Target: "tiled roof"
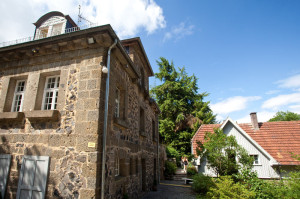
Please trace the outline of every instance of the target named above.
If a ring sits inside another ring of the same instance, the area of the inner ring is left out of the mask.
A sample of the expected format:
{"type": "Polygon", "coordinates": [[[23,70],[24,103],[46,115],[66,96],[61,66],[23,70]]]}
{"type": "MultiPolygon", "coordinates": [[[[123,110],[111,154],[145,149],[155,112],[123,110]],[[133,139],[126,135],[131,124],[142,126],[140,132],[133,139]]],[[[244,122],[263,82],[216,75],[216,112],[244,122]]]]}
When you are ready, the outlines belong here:
{"type": "Polygon", "coordinates": [[[201,125],[198,130],[195,134],[193,138],[192,139],[193,154],[197,155],[196,154],[197,142],[199,141],[203,142],[205,133],[208,132],[214,132],[215,127],[216,128],[220,128],[221,126],[221,124],[203,124],[205,125],[201,125]]]}
{"type": "MultiPolygon", "coordinates": [[[[284,121],[280,122],[269,122],[259,123],[259,130],[254,130],[251,124],[238,124],[243,130],[265,150],[278,162],[282,165],[300,165],[300,161],[294,159],[291,154],[292,153],[300,155],[300,121],[284,121]]],[[[193,150],[194,154],[197,154],[195,150],[197,146],[196,141],[203,141],[205,132],[213,132],[213,129],[221,126],[221,124],[209,124],[207,125],[202,125],[198,130],[192,140],[193,146],[193,150]]]]}
{"type": "Polygon", "coordinates": [[[254,130],[251,124],[239,124],[239,126],[259,144],[263,148],[278,162],[282,165],[300,165],[300,161],[294,159],[291,154],[292,153],[300,155],[300,121],[282,121],[280,122],[269,122],[259,123],[259,130],[254,130]]]}

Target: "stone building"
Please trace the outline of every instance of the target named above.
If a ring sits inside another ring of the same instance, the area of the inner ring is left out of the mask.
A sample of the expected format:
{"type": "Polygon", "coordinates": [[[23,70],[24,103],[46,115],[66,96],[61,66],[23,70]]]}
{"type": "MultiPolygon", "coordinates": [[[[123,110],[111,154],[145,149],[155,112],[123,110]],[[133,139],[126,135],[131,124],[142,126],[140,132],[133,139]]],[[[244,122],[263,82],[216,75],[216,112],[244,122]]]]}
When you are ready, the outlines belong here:
{"type": "Polygon", "coordinates": [[[110,25],[97,26],[84,29],[78,27],[70,17],[58,12],[51,12],[44,15],[34,24],[36,28],[34,36],[26,39],[0,45],[0,176],[1,194],[7,198],[80,198],[123,198],[126,194],[131,198],[140,198],[144,192],[151,190],[154,183],[159,181],[160,172],[159,165],[158,118],[159,110],[157,105],[149,95],[149,77],[154,75],[140,38],[133,38],[120,41],[116,34],[110,25]],[[106,94],[108,97],[107,118],[105,112],[106,94]]]}

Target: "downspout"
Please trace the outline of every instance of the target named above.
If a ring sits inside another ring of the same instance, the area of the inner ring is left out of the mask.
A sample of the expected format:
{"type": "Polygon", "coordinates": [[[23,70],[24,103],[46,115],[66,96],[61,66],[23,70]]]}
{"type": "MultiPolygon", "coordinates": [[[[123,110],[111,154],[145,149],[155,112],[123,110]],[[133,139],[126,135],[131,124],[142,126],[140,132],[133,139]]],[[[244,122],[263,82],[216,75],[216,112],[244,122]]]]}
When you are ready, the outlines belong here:
{"type": "Polygon", "coordinates": [[[104,121],[103,136],[103,140],[102,159],[102,169],[101,194],[101,199],[104,199],[105,177],[105,172],[106,154],[106,141],[108,117],[108,109],[109,93],[109,89],[110,71],[110,57],[112,48],[114,48],[117,43],[117,39],[115,39],[114,43],[110,46],[108,50],[107,61],[107,70],[108,70],[106,79],[106,83],[105,100],[105,104],[104,121]]]}
{"type": "Polygon", "coordinates": [[[158,182],[156,183],[160,184],[160,168],[161,170],[160,165],[160,153],[159,138],[159,121],[157,116],[157,127],[156,125],[157,131],[157,158],[158,162],[157,165],[158,163],[157,169],[158,167],[158,182]]]}

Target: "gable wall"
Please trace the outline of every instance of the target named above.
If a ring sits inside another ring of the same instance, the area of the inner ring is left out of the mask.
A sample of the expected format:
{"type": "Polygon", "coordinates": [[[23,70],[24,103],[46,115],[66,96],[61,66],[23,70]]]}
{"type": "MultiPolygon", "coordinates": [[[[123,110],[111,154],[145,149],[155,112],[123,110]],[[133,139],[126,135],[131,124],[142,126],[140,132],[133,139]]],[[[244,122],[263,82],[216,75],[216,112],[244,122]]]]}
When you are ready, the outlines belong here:
{"type": "Polygon", "coordinates": [[[257,173],[259,178],[278,178],[279,174],[270,166],[270,159],[264,154],[256,147],[240,132],[229,122],[228,122],[226,126],[223,129],[223,131],[227,136],[234,135],[239,145],[243,146],[248,152],[251,155],[257,154],[259,157],[260,165],[254,165],[253,170],[258,172],[257,173]]]}

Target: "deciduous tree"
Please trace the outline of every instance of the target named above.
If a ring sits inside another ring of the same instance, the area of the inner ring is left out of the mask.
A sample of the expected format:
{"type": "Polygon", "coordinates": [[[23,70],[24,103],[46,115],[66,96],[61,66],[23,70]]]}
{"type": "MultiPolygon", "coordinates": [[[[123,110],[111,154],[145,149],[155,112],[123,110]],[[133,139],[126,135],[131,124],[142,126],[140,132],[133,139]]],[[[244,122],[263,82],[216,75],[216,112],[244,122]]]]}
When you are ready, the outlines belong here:
{"type": "Polygon", "coordinates": [[[289,111],[283,112],[285,111],[278,111],[274,117],[269,120],[269,122],[278,121],[293,121],[300,120],[300,114],[294,113],[289,111]]]}

